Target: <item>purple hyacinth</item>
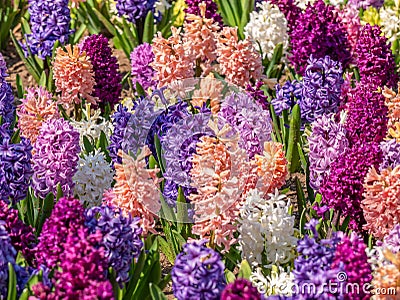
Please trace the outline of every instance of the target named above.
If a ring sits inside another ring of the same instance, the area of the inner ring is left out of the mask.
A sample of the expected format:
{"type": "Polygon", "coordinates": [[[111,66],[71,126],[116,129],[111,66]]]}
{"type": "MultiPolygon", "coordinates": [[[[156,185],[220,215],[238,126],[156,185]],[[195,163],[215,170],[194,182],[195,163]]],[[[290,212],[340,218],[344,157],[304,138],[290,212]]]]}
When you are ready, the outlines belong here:
{"type": "Polygon", "coordinates": [[[294,268],[293,272],[294,276],[294,281],[296,285],[296,289],[294,292],[299,299],[335,299],[328,289],[329,283],[336,282],[337,280],[336,275],[343,269],[339,268],[333,268],[331,267],[335,257],[335,250],[340,239],[334,235],[331,239],[318,239],[318,234],[316,227],[318,221],[314,219],[304,227],[313,232],[313,238],[306,234],[304,238],[298,241],[297,250],[299,255],[294,262],[294,268]],[[310,285],[316,287],[312,289],[306,289],[310,285]]]}
{"type": "Polygon", "coordinates": [[[275,86],[276,92],[276,97],[270,101],[272,105],[276,114],[277,115],[281,115],[283,110],[289,110],[295,106],[302,98],[302,90],[303,84],[295,80],[293,81],[286,81],[284,85],[282,86],[278,84],[275,86]]]}
{"type": "Polygon", "coordinates": [[[384,0],[349,0],[347,4],[347,5],[351,6],[355,6],[358,9],[362,8],[364,10],[371,6],[376,8],[379,9],[384,4],[384,0]]]}
{"type": "Polygon", "coordinates": [[[375,87],[382,87],[384,86],[395,87],[398,81],[398,76],[396,73],[396,66],[394,58],[387,39],[382,33],[379,26],[372,26],[368,24],[361,29],[358,40],[355,47],[355,57],[362,83],[371,83],[375,85],[375,87]]]}
{"type": "Polygon", "coordinates": [[[79,133],[66,121],[62,119],[51,119],[43,124],[36,142],[34,146],[33,165],[34,173],[32,179],[32,186],[35,192],[38,197],[45,198],[48,193],[56,194],[58,184],[61,186],[64,196],[69,196],[73,194],[74,184],[72,178],[76,173],[80,150],[79,141],[79,133]]]}
{"type": "Polygon", "coordinates": [[[157,0],[117,0],[116,8],[119,16],[123,16],[130,22],[135,23],[141,19],[145,18],[149,11],[154,11],[154,6],[157,0]]]}
{"type": "Polygon", "coordinates": [[[252,97],[244,93],[232,93],[231,95],[227,96],[221,106],[220,112],[218,114],[218,121],[221,128],[224,124],[228,124],[240,135],[239,146],[244,149],[251,158],[256,154],[261,154],[263,149],[264,143],[271,140],[272,124],[269,111],[261,109],[257,104],[252,97]]]}
{"type": "Polygon", "coordinates": [[[299,7],[295,4],[295,0],[261,0],[264,1],[268,1],[273,4],[277,5],[282,13],[284,14],[286,19],[287,19],[289,31],[290,33],[296,26],[296,20],[298,19],[302,12],[301,8],[299,7]]]}
{"type": "Polygon", "coordinates": [[[129,271],[133,259],[139,257],[143,244],[141,237],[142,230],[139,223],[141,219],[137,218],[132,218],[131,215],[125,216],[122,213],[121,209],[117,209],[107,206],[103,206],[101,207],[94,207],[86,211],[86,219],[85,223],[91,233],[101,232],[103,237],[99,244],[104,248],[105,256],[108,262],[108,267],[112,267],[116,273],[116,281],[120,284],[129,281],[129,271]]]}
{"type": "Polygon", "coordinates": [[[383,155],[383,160],[379,167],[380,171],[381,170],[391,167],[390,168],[394,169],[396,166],[400,165],[400,143],[397,143],[396,139],[389,139],[391,140],[382,141],[380,145],[383,155]]]}
{"type": "Polygon", "coordinates": [[[209,19],[212,19],[221,26],[223,25],[223,21],[221,16],[219,15],[218,11],[218,7],[216,3],[212,0],[185,0],[187,7],[185,10],[186,15],[187,14],[191,14],[199,16],[201,15],[200,9],[200,5],[201,3],[205,3],[206,4],[206,8],[205,17],[209,19]]]}
{"type": "Polygon", "coordinates": [[[241,278],[237,278],[234,282],[227,285],[223,291],[221,295],[221,300],[260,300],[262,297],[255,287],[252,286],[251,282],[246,279],[241,278]]]}
{"type": "Polygon", "coordinates": [[[262,81],[258,81],[254,86],[254,87],[250,84],[249,83],[246,87],[246,92],[265,110],[268,110],[269,108],[268,96],[266,95],[265,94],[263,90],[261,89],[264,84],[262,81]]]}
{"type": "Polygon", "coordinates": [[[206,247],[207,240],[202,241],[194,241],[183,246],[183,250],[176,258],[174,266],[171,273],[174,296],[179,300],[188,300],[203,299],[212,300],[220,299],[220,295],[225,286],[224,265],[219,254],[212,249],[206,247]]]}
{"type": "Polygon", "coordinates": [[[149,65],[153,62],[154,58],[154,54],[152,50],[152,46],[148,43],[144,43],[134,49],[130,56],[131,62],[131,76],[134,89],[137,83],[141,85],[141,86],[146,92],[150,88],[154,89],[157,86],[157,82],[154,78],[156,71],[149,65]]]}
{"type": "Polygon", "coordinates": [[[331,268],[335,269],[344,266],[345,278],[343,282],[346,285],[355,285],[359,287],[359,290],[355,289],[344,289],[340,291],[342,298],[347,300],[358,299],[368,299],[370,295],[362,288],[370,284],[372,277],[372,272],[370,264],[368,262],[368,257],[366,253],[366,249],[367,247],[362,239],[358,235],[353,232],[350,237],[345,236],[341,231],[337,234],[341,239],[336,248],[335,256],[331,268]]]}
{"type": "Polygon", "coordinates": [[[15,109],[14,98],[13,92],[10,84],[4,79],[0,79],[0,117],[2,117],[3,122],[1,123],[7,123],[11,124],[13,122],[14,118],[15,109]]]}
{"type": "Polygon", "coordinates": [[[337,112],[340,101],[342,83],[344,83],[343,74],[341,64],[333,60],[328,56],[318,59],[312,56],[310,57],[303,79],[302,90],[302,97],[299,102],[300,106],[302,119],[306,122],[311,122],[325,114],[337,112]]]}
{"type": "Polygon", "coordinates": [[[12,245],[11,240],[5,227],[6,225],[4,221],[0,221],[0,298],[7,297],[8,285],[8,263],[15,265],[15,260],[17,252],[12,245]]]}
{"type": "Polygon", "coordinates": [[[34,229],[30,226],[25,225],[18,217],[18,210],[9,207],[7,203],[0,200],[0,221],[4,221],[5,230],[6,229],[11,240],[11,242],[16,251],[21,251],[24,257],[28,262],[32,262],[34,257],[35,253],[34,249],[36,245],[35,242],[34,229]]]}
{"type": "Polygon", "coordinates": [[[295,26],[290,33],[291,47],[291,52],[289,59],[299,74],[303,75],[305,71],[309,57],[313,55],[315,59],[322,58],[328,55],[333,60],[340,62],[344,69],[346,68],[351,59],[350,46],[346,32],[338,18],[333,6],[325,4],[323,0],[317,0],[313,5],[309,5],[305,11],[298,18],[295,26]]]}
{"type": "Polygon", "coordinates": [[[317,192],[325,179],[329,174],[331,164],[336,160],[338,156],[343,155],[348,146],[348,141],[346,135],[346,131],[343,125],[335,122],[333,115],[325,115],[315,120],[312,124],[312,132],[308,139],[310,152],[309,153],[310,186],[317,192]]]}
{"type": "Polygon", "coordinates": [[[7,67],[6,63],[2,54],[0,52],[0,80],[1,80],[8,76],[7,71],[7,67]]]}
{"type": "Polygon", "coordinates": [[[31,163],[32,157],[31,151],[32,147],[28,139],[22,138],[20,142],[16,144],[12,144],[10,133],[3,130],[0,137],[0,199],[10,203],[15,204],[25,198],[30,184],[33,172],[31,163]]]}
{"type": "Polygon", "coordinates": [[[86,52],[93,66],[94,76],[96,84],[94,87],[93,96],[100,99],[100,105],[103,110],[108,103],[112,109],[120,100],[122,85],[121,83],[122,77],[118,70],[119,68],[118,61],[116,57],[112,55],[112,50],[109,45],[107,38],[100,34],[96,35],[92,35],[83,40],[81,49],[86,52]]]}
{"type": "MultiPolygon", "coordinates": [[[[69,36],[72,32],[69,28],[71,19],[70,14],[70,10],[68,6],[68,0],[29,0],[29,8],[31,33],[25,35],[27,45],[33,55],[38,55],[39,58],[44,59],[52,55],[53,47],[57,40],[63,45],[64,44],[68,43],[69,36]]],[[[25,51],[25,56],[29,55],[28,51],[25,51]]]]}
{"type": "Polygon", "coordinates": [[[397,224],[390,232],[386,237],[385,235],[382,246],[385,248],[387,248],[394,253],[396,253],[400,252],[400,224],[397,224]]]}

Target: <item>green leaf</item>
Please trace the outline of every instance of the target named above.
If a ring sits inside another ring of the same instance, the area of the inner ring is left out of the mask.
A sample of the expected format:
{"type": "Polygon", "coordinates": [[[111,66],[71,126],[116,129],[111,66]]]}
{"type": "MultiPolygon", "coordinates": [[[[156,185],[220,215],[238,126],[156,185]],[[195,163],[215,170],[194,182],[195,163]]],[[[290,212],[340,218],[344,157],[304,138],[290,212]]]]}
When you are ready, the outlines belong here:
{"type": "Polygon", "coordinates": [[[142,86],[141,86],[139,82],[136,82],[136,92],[137,92],[139,96],[144,96],[145,98],[146,94],[146,93],[142,86]]]}
{"type": "Polygon", "coordinates": [[[153,12],[150,10],[147,15],[145,21],[144,25],[143,38],[143,42],[146,42],[151,44],[152,41],[154,36],[154,21],[153,12]]]}
{"type": "Polygon", "coordinates": [[[19,99],[22,99],[24,95],[24,89],[22,80],[19,74],[17,74],[16,77],[17,94],[17,95],[19,99]]]}
{"type": "Polygon", "coordinates": [[[219,3],[219,7],[221,11],[223,19],[224,19],[225,23],[232,27],[236,25],[235,22],[235,18],[232,10],[230,4],[229,6],[229,1],[232,1],[230,0],[220,0],[219,3]]]}
{"type": "Polygon", "coordinates": [[[236,279],[236,278],[233,272],[230,271],[226,269],[225,272],[225,277],[228,284],[231,283],[233,283],[236,279]]]}
{"type": "Polygon", "coordinates": [[[106,28],[111,34],[112,36],[116,36],[117,29],[115,27],[108,19],[103,16],[101,12],[100,12],[95,8],[93,8],[93,10],[96,15],[106,28]]]}
{"type": "Polygon", "coordinates": [[[60,184],[57,184],[57,193],[56,197],[57,203],[59,199],[63,197],[63,192],[62,188],[60,184]]]}
{"type": "Polygon", "coordinates": [[[158,286],[153,283],[149,283],[149,286],[151,298],[153,300],[167,300],[166,296],[164,294],[158,286]]]}
{"type": "Polygon", "coordinates": [[[301,212],[305,209],[306,209],[306,201],[303,189],[300,181],[298,177],[296,175],[296,186],[297,198],[299,209],[300,213],[301,212]]]}
{"type": "Polygon", "coordinates": [[[46,87],[47,77],[44,71],[41,75],[39,83],[39,86],[44,87],[46,87]]]}
{"type": "Polygon", "coordinates": [[[252,273],[251,268],[247,260],[243,260],[240,266],[239,272],[238,273],[238,277],[240,278],[249,279],[252,273]]]}
{"type": "Polygon", "coordinates": [[[38,223],[36,227],[36,232],[37,236],[39,236],[41,232],[43,225],[48,217],[50,217],[52,211],[54,206],[54,195],[51,193],[49,193],[43,201],[43,203],[41,211],[40,218],[38,218],[38,223]]]}
{"type": "Polygon", "coordinates": [[[298,152],[297,145],[300,139],[300,121],[301,123],[300,114],[300,108],[297,103],[292,110],[292,117],[290,123],[288,148],[286,153],[286,157],[288,161],[288,166],[290,173],[295,173],[298,169],[300,165],[299,162],[299,156],[298,152]]]}
{"type": "Polygon", "coordinates": [[[173,252],[173,249],[171,249],[171,246],[163,237],[159,236],[157,237],[160,248],[160,249],[164,254],[168,260],[171,264],[174,264],[176,257],[173,252]]]}
{"type": "Polygon", "coordinates": [[[17,280],[13,265],[10,263],[8,263],[8,287],[7,300],[16,300],[17,298],[17,280]]]}
{"type": "Polygon", "coordinates": [[[89,154],[93,152],[94,150],[94,148],[92,144],[87,137],[88,136],[83,136],[83,142],[85,150],[86,153],[89,154]]]}
{"type": "Polygon", "coordinates": [[[20,142],[21,141],[20,134],[20,129],[17,129],[14,133],[12,137],[11,138],[11,142],[12,144],[16,144],[20,142]]]}
{"type": "Polygon", "coordinates": [[[181,232],[182,228],[184,223],[189,223],[189,219],[187,211],[187,207],[188,207],[183,191],[181,187],[178,188],[177,207],[177,227],[179,232],[181,232]]]}

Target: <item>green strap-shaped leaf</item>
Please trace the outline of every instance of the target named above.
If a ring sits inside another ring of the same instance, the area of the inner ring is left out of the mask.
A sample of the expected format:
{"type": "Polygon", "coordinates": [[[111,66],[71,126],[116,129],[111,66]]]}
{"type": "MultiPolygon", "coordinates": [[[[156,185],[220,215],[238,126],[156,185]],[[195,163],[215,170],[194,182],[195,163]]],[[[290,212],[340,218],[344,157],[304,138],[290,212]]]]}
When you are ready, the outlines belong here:
{"type": "Polygon", "coordinates": [[[17,298],[17,289],[16,291],[17,284],[17,280],[13,265],[10,263],[8,263],[8,286],[7,300],[16,300],[17,298]]]}
{"type": "Polygon", "coordinates": [[[151,43],[154,36],[154,17],[152,11],[149,11],[146,17],[144,24],[143,38],[143,42],[151,43]]]}
{"type": "Polygon", "coordinates": [[[164,300],[168,299],[166,297],[159,287],[153,283],[149,283],[149,286],[151,298],[153,300],[164,300]]]}
{"type": "Polygon", "coordinates": [[[290,123],[289,134],[288,149],[287,147],[286,157],[288,161],[288,167],[290,172],[293,173],[297,171],[300,165],[297,144],[300,138],[300,124],[301,120],[300,115],[300,108],[297,103],[292,110],[292,117],[290,123]]]}

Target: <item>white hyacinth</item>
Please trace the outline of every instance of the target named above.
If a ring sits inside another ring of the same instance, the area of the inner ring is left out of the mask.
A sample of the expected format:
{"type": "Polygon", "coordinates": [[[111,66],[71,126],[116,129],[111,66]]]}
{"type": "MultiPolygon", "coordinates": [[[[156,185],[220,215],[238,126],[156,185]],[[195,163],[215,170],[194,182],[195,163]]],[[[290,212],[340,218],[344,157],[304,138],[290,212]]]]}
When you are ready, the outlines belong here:
{"type": "Polygon", "coordinates": [[[286,271],[281,267],[273,266],[269,275],[265,277],[261,268],[257,268],[256,270],[251,273],[250,280],[253,286],[255,286],[260,294],[267,296],[275,295],[290,296],[292,295],[294,282],[294,275],[290,271],[286,271]]]}
{"type": "Polygon", "coordinates": [[[345,0],[329,0],[329,4],[333,5],[334,6],[338,6],[343,5],[345,4],[345,0]]]}
{"type": "Polygon", "coordinates": [[[315,3],[317,1],[315,0],[296,0],[295,4],[300,7],[300,8],[304,10],[306,9],[308,4],[312,4],[311,5],[315,3]]]}
{"type": "Polygon", "coordinates": [[[277,5],[272,4],[267,1],[265,1],[256,5],[260,10],[251,12],[249,23],[244,27],[246,36],[250,37],[259,51],[263,53],[263,57],[266,58],[271,59],[273,55],[275,47],[282,42],[284,54],[288,47],[289,41],[287,21],[283,13],[279,9],[277,5]]]}
{"type": "Polygon", "coordinates": [[[83,113],[85,118],[79,122],[74,120],[71,121],[72,126],[79,132],[80,136],[80,143],[81,149],[84,149],[83,138],[85,135],[93,145],[97,139],[100,138],[101,133],[103,130],[108,140],[110,136],[112,131],[112,123],[103,119],[100,115],[101,111],[97,110],[91,115],[90,110],[90,106],[85,109],[87,110],[83,109],[83,113]]]}
{"type": "Polygon", "coordinates": [[[391,42],[398,40],[400,36],[400,0],[394,0],[393,6],[385,6],[380,9],[379,13],[381,24],[382,31],[389,40],[391,42]]]}
{"type": "Polygon", "coordinates": [[[103,193],[107,189],[111,188],[114,172],[110,164],[106,161],[104,153],[96,150],[94,154],[85,155],[80,157],[77,171],[73,178],[75,185],[74,194],[80,199],[81,203],[90,207],[101,205],[103,193]]]}
{"type": "Polygon", "coordinates": [[[269,194],[269,199],[265,200],[260,192],[256,190],[251,190],[248,194],[246,201],[241,210],[238,230],[239,234],[239,243],[242,253],[242,257],[254,266],[263,266],[268,268],[275,264],[279,265],[284,264],[291,260],[294,256],[293,250],[297,243],[297,238],[294,236],[296,232],[294,226],[295,218],[289,214],[290,200],[286,200],[286,196],[279,194],[277,189],[274,194],[269,194]]]}

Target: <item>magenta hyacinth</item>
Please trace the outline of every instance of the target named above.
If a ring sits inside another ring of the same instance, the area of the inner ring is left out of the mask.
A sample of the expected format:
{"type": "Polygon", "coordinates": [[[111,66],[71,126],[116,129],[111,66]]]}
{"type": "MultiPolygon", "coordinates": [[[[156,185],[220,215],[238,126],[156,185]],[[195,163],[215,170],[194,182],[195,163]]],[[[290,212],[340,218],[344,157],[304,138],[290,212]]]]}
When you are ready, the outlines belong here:
{"type": "Polygon", "coordinates": [[[121,97],[122,85],[121,83],[122,77],[118,70],[119,70],[119,66],[117,58],[112,54],[112,50],[109,45],[108,39],[99,33],[98,35],[92,35],[84,39],[81,49],[87,53],[93,66],[94,76],[96,84],[94,87],[93,96],[100,99],[100,105],[103,109],[108,103],[112,109],[115,104],[119,102],[121,97]]]}
{"type": "Polygon", "coordinates": [[[216,3],[212,0],[185,0],[187,7],[185,10],[186,15],[187,14],[192,14],[196,15],[201,16],[200,7],[201,2],[206,4],[206,6],[205,17],[209,19],[213,19],[214,21],[215,22],[222,26],[223,24],[222,18],[219,14],[218,11],[218,7],[216,3]]]}
{"type": "Polygon", "coordinates": [[[258,289],[253,286],[252,286],[251,282],[246,279],[241,278],[237,278],[234,282],[227,285],[223,291],[221,295],[221,300],[262,300],[262,295],[256,290],[258,289]]]}
{"type": "Polygon", "coordinates": [[[76,172],[78,163],[80,150],[79,141],[79,133],[66,121],[62,119],[52,119],[43,124],[36,142],[34,146],[33,165],[34,173],[32,179],[32,186],[35,192],[38,197],[45,198],[47,194],[51,192],[56,193],[58,183],[61,187],[65,197],[72,195],[74,184],[72,178],[76,172]]]}
{"type": "Polygon", "coordinates": [[[289,56],[290,61],[298,72],[303,76],[310,54],[317,58],[321,58],[327,55],[333,60],[340,62],[345,69],[351,58],[349,42],[347,38],[347,34],[332,5],[326,5],[323,0],[317,0],[313,5],[309,5],[305,11],[300,15],[296,22],[296,25],[290,33],[291,42],[291,52],[289,56]]]}

